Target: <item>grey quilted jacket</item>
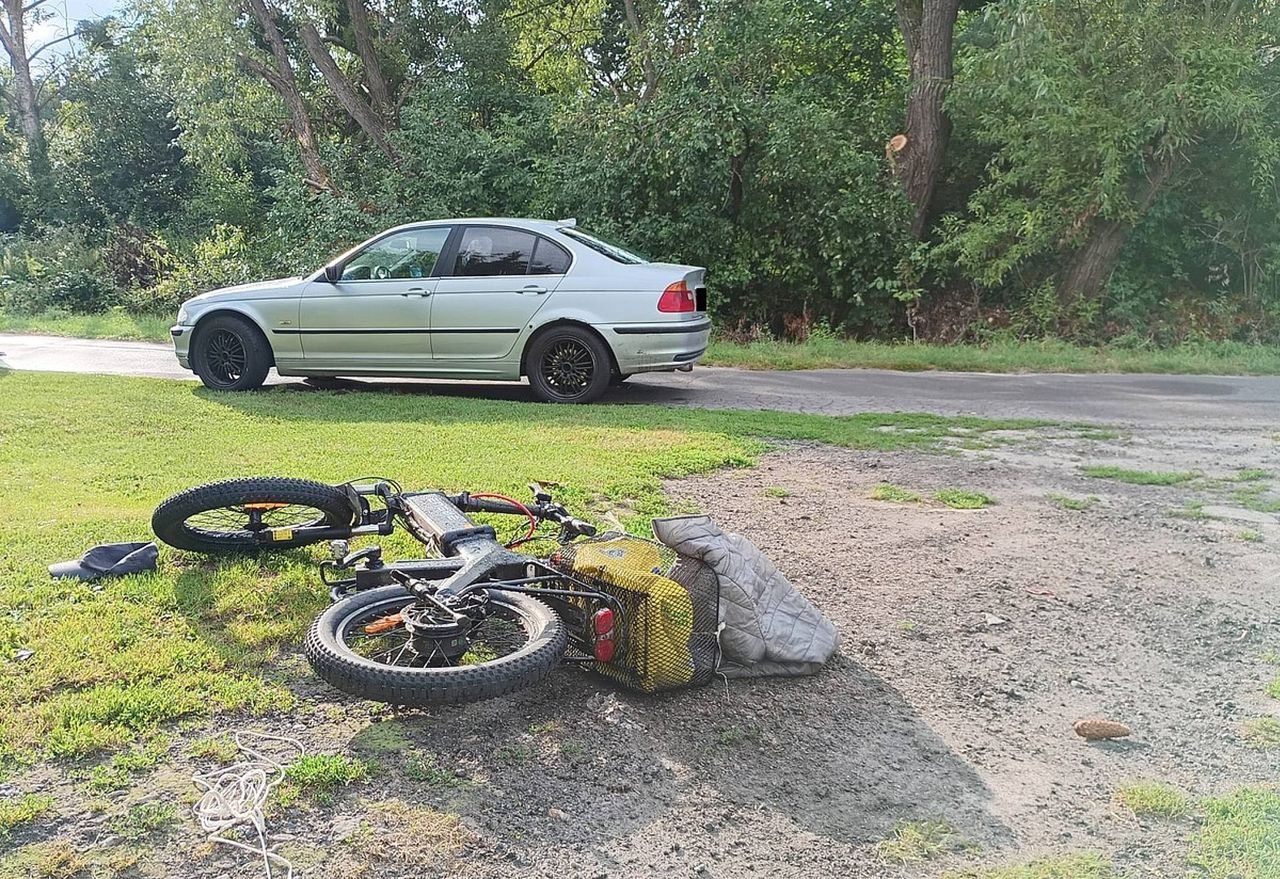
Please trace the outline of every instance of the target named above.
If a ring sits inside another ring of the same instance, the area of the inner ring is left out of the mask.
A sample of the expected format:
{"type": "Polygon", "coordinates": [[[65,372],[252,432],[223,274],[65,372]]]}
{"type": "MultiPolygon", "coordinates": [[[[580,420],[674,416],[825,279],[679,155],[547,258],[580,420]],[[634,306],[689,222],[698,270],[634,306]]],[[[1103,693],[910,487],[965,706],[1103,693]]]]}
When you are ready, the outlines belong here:
{"type": "Polygon", "coordinates": [[[654,519],[652,525],[657,539],[681,554],[702,560],[716,572],[720,582],[720,672],[729,677],[754,677],[772,675],[803,675],[816,673],[835,653],[840,639],[834,624],[788,581],[757,547],[740,535],[726,534],[706,515],[654,519]]]}

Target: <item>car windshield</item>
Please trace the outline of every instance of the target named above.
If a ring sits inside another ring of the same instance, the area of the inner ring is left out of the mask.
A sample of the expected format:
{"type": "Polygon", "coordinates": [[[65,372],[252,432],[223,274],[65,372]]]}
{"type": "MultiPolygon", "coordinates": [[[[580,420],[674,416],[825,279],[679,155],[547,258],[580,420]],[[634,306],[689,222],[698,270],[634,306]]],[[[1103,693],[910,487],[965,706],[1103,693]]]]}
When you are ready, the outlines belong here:
{"type": "Polygon", "coordinates": [[[597,237],[575,228],[565,227],[557,231],[575,240],[617,262],[632,265],[650,262],[646,257],[638,254],[633,250],[597,237]]]}

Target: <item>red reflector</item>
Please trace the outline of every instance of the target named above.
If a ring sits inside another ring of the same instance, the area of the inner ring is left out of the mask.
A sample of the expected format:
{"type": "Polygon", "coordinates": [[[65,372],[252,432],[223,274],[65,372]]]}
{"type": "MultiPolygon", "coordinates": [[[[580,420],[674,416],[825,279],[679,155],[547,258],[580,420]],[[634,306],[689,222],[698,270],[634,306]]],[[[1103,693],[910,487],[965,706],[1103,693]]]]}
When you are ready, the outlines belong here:
{"type": "Polygon", "coordinates": [[[596,660],[600,662],[610,662],[614,658],[615,652],[615,643],[611,638],[597,641],[594,646],[594,655],[596,660]]]}
{"type": "Polygon", "coordinates": [[[600,662],[610,662],[614,657],[616,647],[614,637],[614,630],[615,618],[613,610],[605,608],[595,612],[592,617],[592,626],[594,638],[593,652],[596,660],[600,662]]]}
{"type": "Polygon", "coordinates": [[[690,290],[683,279],[668,286],[664,291],[658,303],[658,311],[666,313],[680,313],[693,312],[696,308],[694,292],[690,290]]]}
{"type": "Polygon", "coordinates": [[[594,632],[596,636],[611,636],[614,626],[614,613],[612,609],[605,608],[594,613],[592,619],[594,632]]]}

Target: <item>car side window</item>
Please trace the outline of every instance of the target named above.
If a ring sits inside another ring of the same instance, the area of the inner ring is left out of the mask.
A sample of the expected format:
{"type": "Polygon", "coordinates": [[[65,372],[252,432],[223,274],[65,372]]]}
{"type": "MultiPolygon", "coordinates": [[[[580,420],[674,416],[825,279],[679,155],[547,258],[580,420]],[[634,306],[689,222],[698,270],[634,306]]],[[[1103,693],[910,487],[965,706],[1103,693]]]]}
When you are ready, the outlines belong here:
{"type": "Polygon", "coordinates": [[[568,270],[571,260],[569,253],[557,244],[545,238],[538,237],[535,247],[528,274],[563,274],[568,270]]]}
{"type": "Polygon", "coordinates": [[[463,230],[452,274],[456,276],[486,276],[523,275],[528,274],[537,238],[531,233],[512,229],[492,227],[471,227],[463,230]]]}
{"type": "Polygon", "coordinates": [[[376,241],[354,256],[343,265],[341,280],[348,281],[426,278],[431,275],[450,232],[450,226],[425,228],[396,233],[376,241]]]}

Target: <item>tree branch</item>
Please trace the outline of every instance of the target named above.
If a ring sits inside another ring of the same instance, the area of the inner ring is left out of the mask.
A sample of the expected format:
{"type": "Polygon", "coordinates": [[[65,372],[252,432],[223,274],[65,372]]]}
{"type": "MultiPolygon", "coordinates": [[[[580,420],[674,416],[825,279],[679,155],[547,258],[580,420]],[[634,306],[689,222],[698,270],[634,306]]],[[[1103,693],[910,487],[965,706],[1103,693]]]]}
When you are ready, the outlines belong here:
{"type": "Polygon", "coordinates": [[[341,71],[324,45],[323,41],[314,25],[308,22],[299,27],[299,34],[308,53],[326,83],[345,110],[386,156],[394,162],[398,162],[399,158],[388,139],[385,123],[360,95],[341,71]]]}
{"type": "Polygon", "coordinates": [[[39,47],[28,55],[28,61],[34,61],[38,55],[47,49],[57,44],[71,40],[79,36],[79,33],[74,31],[63,36],[50,41],[39,47]]]}

